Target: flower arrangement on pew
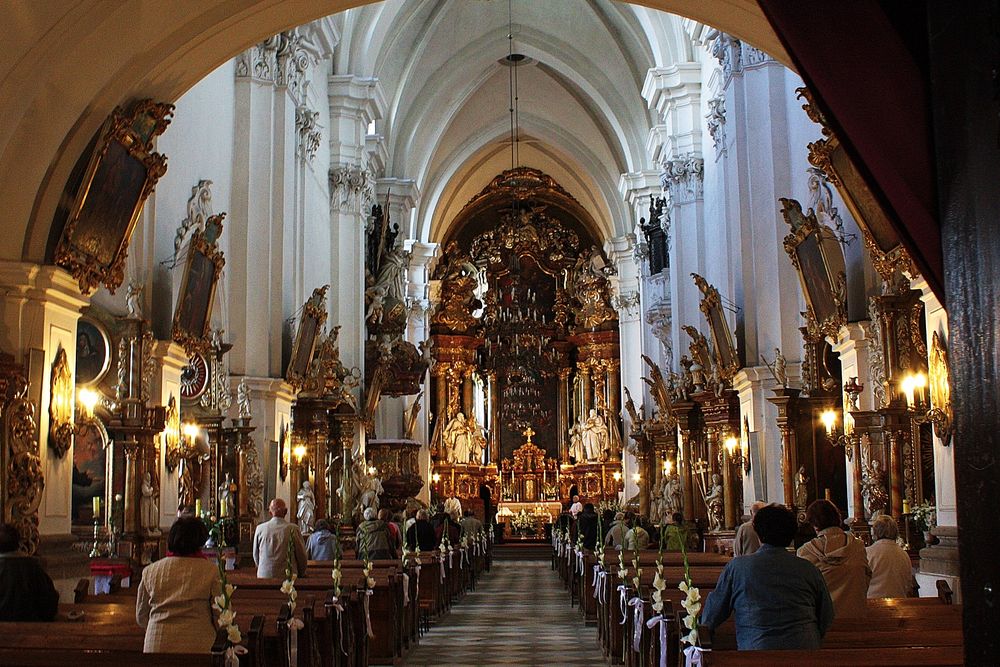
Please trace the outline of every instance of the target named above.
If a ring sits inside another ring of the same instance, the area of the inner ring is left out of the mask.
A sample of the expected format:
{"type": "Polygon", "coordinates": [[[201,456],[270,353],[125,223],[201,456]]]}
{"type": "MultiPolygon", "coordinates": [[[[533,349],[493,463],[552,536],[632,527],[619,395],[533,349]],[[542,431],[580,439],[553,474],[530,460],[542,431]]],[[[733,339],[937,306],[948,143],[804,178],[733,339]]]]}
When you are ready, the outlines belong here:
{"type": "Polygon", "coordinates": [[[342,552],[340,530],[340,523],[338,519],[335,523],[336,549],[334,554],[333,565],[331,574],[334,586],[333,590],[334,598],[334,605],[339,600],[341,593],[342,572],[341,563],[342,552]]]}
{"type": "Polygon", "coordinates": [[[226,667],[239,664],[239,656],[248,653],[247,649],[240,645],[242,638],[240,629],[235,620],[236,614],[232,607],[232,595],[236,588],[228,582],[224,560],[220,552],[217,556],[217,565],[220,579],[221,593],[212,600],[212,607],[218,614],[217,623],[220,629],[225,629],[230,646],[227,648],[225,661],[226,667]]]}
{"type": "Polygon", "coordinates": [[[595,552],[597,556],[597,562],[603,569],[604,563],[604,540],[602,519],[602,515],[599,512],[598,517],[598,531],[597,542],[595,546],[595,552]]]}
{"type": "Polygon", "coordinates": [[[702,607],[702,601],[699,588],[693,586],[690,571],[690,566],[686,548],[687,542],[687,536],[684,530],[676,526],[666,526],[667,534],[675,538],[681,552],[684,566],[684,576],[677,588],[686,595],[681,604],[687,614],[683,623],[689,632],[681,637],[682,642],[696,647],[699,643],[698,616],[702,607]]]}
{"type": "Polygon", "coordinates": [[[640,579],[642,571],[639,565],[639,555],[638,538],[635,541],[635,546],[633,554],[633,558],[634,576],[632,581],[637,595],[640,595],[640,579]]]}
{"type": "Polygon", "coordinates": [[[658,554],[658,558],[656,564],[656,573],[653,581],[652,608],[657,615],[662,615],[664,606],[663,592],[666,588],[666,581],[663,575],[663,552],[666,539],[666,526],[661,527],[658,554]]]}
{"type": "Polygon", "coordinates": [[[288,604],[290,612],[293,612],[296,606],[297,592],[294,585],[297,578],[297,574],[293,572],[294,547],[292,534],[287,540],[286,551],[285,578],[280,588],[281,592],[288,596],[288,604]]]}
{"type": "Polygon", "coordinates": [[[620,580],[624,581],[627,579],[628,571],[624,558],[624,550],[618,551],[619,561],[618,570],[617,574],[620,580]]]}

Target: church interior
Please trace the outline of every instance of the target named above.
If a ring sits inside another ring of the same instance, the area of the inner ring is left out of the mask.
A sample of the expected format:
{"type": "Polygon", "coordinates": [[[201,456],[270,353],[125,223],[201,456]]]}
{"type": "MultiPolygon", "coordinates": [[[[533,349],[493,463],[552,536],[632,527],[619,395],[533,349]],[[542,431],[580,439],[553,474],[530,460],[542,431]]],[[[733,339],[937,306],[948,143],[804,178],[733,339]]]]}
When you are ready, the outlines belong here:
{"type": "Polygon", "coordinates": [[[152,664],[273,665],[590,664],[594,665],[997,664],[996,518],[1000,512],[997,305],[997,124],[995,4],[781,2],[777,0],[546,0],[313,0],[152,3],[9,3],[0,76],[0,423],[0,508],[21,556],[39,557],[60,598],[52,629],[0,613],[0,664],[152,664]],[[909,561],[908,596],[868,597],[866,621],[835,617],[820,649],[747,652],[732,621],[698,633],[698,612],[740,555],[742,533],[765,504],[794,514],[797,547],[816,537],[815,506],[834,507],[849,539],[871,548],[889,532],[909,561]],[[196,551],[216,568],[211,654],[179,640],[157,657],[136,610],[150,571],[178,556],[173,527],[194,518],[207,530],[196,551]],[[261,575],[261,534],[286,511],[293,530],[280,546],[280,574],[261,575]],[[313,557],[319,534],[334,534],[335,555],[313,557]],[[396,540],[388,558],[369,536],[378,528],[396,540]],[[295,543],[308,544],[309,563],[295,573],[295,543]],[[424,512],[436,531],[419,547],[424,512]]]}

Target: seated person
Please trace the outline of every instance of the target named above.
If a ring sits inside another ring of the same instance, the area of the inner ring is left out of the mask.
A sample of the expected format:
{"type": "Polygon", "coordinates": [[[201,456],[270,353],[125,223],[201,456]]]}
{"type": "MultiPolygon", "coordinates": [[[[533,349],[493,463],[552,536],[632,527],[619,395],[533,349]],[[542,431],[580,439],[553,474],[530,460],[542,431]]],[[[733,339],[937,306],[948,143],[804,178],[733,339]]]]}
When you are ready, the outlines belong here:
{"type": "Polygon", "coordinates": [[[721,624],[734,612],[738,650],[820,649],[822,639],[834,619],[834,607],[822,574],[814,565],[786,550],[796,534],[797,522],[793,512],[780,505],[769,505],[759,510],[754,517],[754,527],[762,543],[756,552],[730,561],[722,571],[717,586],[708,596],[699,623],[711,632],[721,624]]]}
{"type": "Polygon", "coordinates": [[[617,550],[622,550],[625,535],[628,529],[628,526],[625,520],[626,516],[623,512],[619,512],[614,515],[614,520],[605,537],[605,546],[613,547],[617,550]]]}
{"type": "Polygon", "coordinates": [[[51,579],[42,567],[37,557],[19,554],[20,534],[13,524],[2,524],[0,528],[0,621],[43,622],[53,621],[57,613],[59,597],[51,579]]]}
{"type": "Polygon", "coordinates": [[[322,561],[330,561],[336,559],[339,554],[339,546],[337,536],[331,532],[329,522],[325,519],[321,519],[314,525],[314,531],[308,540],[307,547],[307,552],[309,560],[322,561]]]}
{"type": "Polygon", "coordinates": [[[168,555],[144,568],[137,592],[136,622],[145,629],[144,653],[209,653],[216,638],[216,628],[213,617],[212,600],[221,593],[221,583],[217,565],[197,555],[209,536],[208,530],[202,520],[195,517],[183,517],[176,520],[169,532],[167,540],[168,555]]]}
{"type": "Polygon", "coordinates": [[[391,536],[387,523],[379,519],[374,508],[370,507],[364,510],[364,521],[357,527],[357,539],[356,550],[359,558],[367,560],[389,560],[398,557],[392,549],[391,536]]]}
{"type": "Polygon", "coordinates": [[[633,527],[626,533],[623,544],[624,551],[632,551],[645,549],[649,546],[651,539],[647,530],[642,527],[640,517],[636,516],[633,521],[633,527]]]}
{"type": "Polygon", "coordinates": [[[406,542],[408,549],[413,550],[418,548],[423,552],[427,552],[435,550],[438,546],[435,530],[430,521],[429,511],[422,509],[417,512],[415,522],[408,529],[406,535],[406,542]]]}
{"type": "Polygon", "coordinates": [[[750,508],[750,517],[748,521],[740,525],[735,535],[733,553],[734,556],[738,556],[747,555],[755,552],[760,547],[760,541],[753,527],[753,518],[758,510],[767,505],[761,501],[755,501],[750,508]]]}
{"type": "Polygon", "coordinates": [[[584,506],[583,510],[577,515],[577,527],[578,535],[582,537],[583,547],[591,551],[595,549],[597,540],[598,524],[598,517],[593,504],[588,502],[584,506]]]}
{"type": "Polygon", "coordinates": [[[867,592],[867,598],[893,598],[910,596],[914,587],[912,565],[909,555],[896,542],[898,535],[898,528],[894,518],[880,514],[872,523],[871,530],[874,543],[866,548],[867,556],[872,573],[867,592]]]}
{"type": "Polygon", "coordinates": [[[815,565],[823,575],[838,618],[854,618],[863,617],[867,611],[866,598],[871,574],[864,545],[857,537],[847,534],[841,527],[842,521],[840,513],[836,506],[828,500],[821,499],[813,502],[806,508],[806,519],[816,532],[817,536],[799,548],[796,554],[815,565]]]}
{"type": "Polygon", "coordinates": [[[483,528],[483,524],[475,515],[471,509],[466,509],[464,512],[464,517],[461,522],[463,533],[470,538],[475,537],[483,528]]]}

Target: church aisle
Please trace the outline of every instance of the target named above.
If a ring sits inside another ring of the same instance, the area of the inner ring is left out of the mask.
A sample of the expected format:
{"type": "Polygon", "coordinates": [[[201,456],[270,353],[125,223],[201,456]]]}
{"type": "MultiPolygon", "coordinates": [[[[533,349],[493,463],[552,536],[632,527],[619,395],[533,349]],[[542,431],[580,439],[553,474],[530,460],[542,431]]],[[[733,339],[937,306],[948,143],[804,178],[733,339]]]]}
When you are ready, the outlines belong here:
{"type": "Polygon", "coordinates": [[[421,641],[404,663],[408,666],[443,665],[540,665],[583,666],[604,665],[595,627],[585,627],[577,607],[570,607],[569,597],[547,561],[494,561],[492,572],[484,574],[476,591],[468,593],[421,641]]]}

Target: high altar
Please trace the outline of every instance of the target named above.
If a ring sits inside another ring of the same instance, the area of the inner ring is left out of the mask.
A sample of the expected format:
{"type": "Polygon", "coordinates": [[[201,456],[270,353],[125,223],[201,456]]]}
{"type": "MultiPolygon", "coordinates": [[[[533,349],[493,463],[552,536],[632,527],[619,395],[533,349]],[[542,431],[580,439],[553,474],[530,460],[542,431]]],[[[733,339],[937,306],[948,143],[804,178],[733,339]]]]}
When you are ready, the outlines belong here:
{"type": "Polygon", "coordinates": [[[463,208],[432,277],[440,287],[432,324],[432,501],[455,495],[464,500],[482,499],[484,504],[558,502],[568,505],[574,494],[593,503],[617,498],[622,487],[621,458],[620,385],[617,314],[610,302],[610,279],[615,273],[589,232],[594,224],[582,206],[547,175],[527,167],[504,172],[463,208]]]}

